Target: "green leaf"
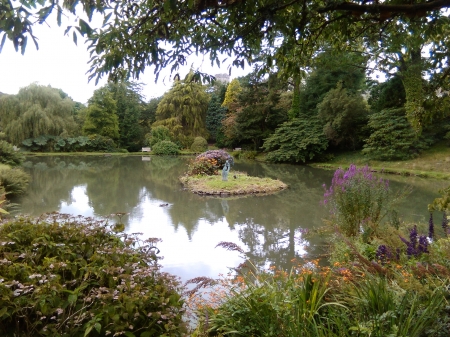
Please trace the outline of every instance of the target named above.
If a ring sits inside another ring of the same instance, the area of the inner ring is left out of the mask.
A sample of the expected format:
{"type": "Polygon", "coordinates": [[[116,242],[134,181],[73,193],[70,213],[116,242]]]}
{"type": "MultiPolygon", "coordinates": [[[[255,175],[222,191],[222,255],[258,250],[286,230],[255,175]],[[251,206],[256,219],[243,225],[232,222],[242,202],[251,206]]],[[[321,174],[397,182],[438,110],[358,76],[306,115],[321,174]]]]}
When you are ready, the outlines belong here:
{"type": "Polygon", "coordinates": [[[58,26],[61,26],[61,21],[62,9],[58,4],[57,9],[57,22],[58,26]]]}
{"type": "Polygon", "coordinates": [[[94,327],[99,334],[100,334],[101,330],[101,326],[102,327],[100,323],[97,322],[94,326],[94,327]]]}
{"type": "Polygon", "coordinates": [[[141,332],[140,337],[150,337],[151,336],[151,332],[150,331],[146,331],[142,333],[141,332]]]}
{"type": "Polygon", "coordinates": [[[67,26],[66,30],[64,31],[64,35],[67,35],[70,30],[72,27],[73,26],[67,26]]]}
{"type": "Polygon", "coordinates": [[[24,55],[27,43],[27,41],[28,37],[26,36],[25,36],[22,41],[21,44],[21,54],[24,55]]]}
{"type": "Polygon", "coordinates": [[[91,332],[94,327],[93,325],[92,325],[88,327],[85,331],[84,337],[88,336],[90,332],[91,332]]]}
{"type": "MultiPolygon", "coordinates": [[[[0,308],[0,317],[2,317],[6,314],[4,313],[7,313],[7,308],[9,308],[5,306],[5,308],[4,306],[1,310],[0,308]]],[[[0,209],[1,212],[3,210],[1,209],[0,209]]]]}
{"type": "Polygon", "coordinates": [[[83,36],[86,34],[89,36],[91,34],[93,30],[84,20],[81,19],[79,20],[80,30],[83,36]]]}
{"type": "Polygon", "coordinates": [[[68,301],[70,304],[74,304],[77,300],[77,295],[75,294],[71,294],[70,296],[69,294],[68,301]]]}
{"type": "Polygon", "coordinates": [[[3,47],[6,40],[6,36],[7,36],[6,32],[5,32],[2,38],[0,45],[0,54],[2,51],[3,47]]]}
{"type": "Polygon", "coordinates": [[[112,14],[111,12],[110,14],[109,14],[104,18],[102,26],[103,25],[104,27],[110,18],[112,14]]]}
{"type": "Polygon", "coordinates": [[[128,331],[124,333],[126,335],[124,336],[131,337],[136,337],[135,334],[134,334],[131,332],[128,331]]]}

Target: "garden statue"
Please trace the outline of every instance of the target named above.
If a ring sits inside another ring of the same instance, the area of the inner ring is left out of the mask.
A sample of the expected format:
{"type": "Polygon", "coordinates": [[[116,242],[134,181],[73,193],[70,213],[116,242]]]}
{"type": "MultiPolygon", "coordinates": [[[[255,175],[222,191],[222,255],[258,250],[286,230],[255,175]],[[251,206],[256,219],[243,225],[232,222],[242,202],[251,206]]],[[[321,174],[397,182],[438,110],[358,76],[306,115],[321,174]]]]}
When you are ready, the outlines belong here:
{"type": "Polygon", "coordinates": [[[225,164],[222,170],[222,181],[228,181],[228,173],[230,169],[230,165],[229,160],[226,160],[225,164]]]}

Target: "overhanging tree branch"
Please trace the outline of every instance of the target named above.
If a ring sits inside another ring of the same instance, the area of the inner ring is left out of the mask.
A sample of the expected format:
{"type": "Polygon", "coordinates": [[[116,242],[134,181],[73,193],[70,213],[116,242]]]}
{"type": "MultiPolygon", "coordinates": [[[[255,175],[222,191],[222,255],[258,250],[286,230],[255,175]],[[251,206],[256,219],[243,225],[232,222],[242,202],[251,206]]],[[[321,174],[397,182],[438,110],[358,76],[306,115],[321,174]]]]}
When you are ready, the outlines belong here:
{"type": "Polygon", "coordinates": [[[343,10],[344,11],[350,11],[355,14],[364,14],[368,13],[373,14],[379,14],[388,17],[392,13],[400,13],[417,17],[421,17],[426,16],[427,12],[450,7],[450,0],[435,0],[430,2],[415,4],[380,4],[376,3],[367,5],[363,5],[351,2],[344,2],[332,4],[318,9],[318,13],[324,13],[343,10]]]}

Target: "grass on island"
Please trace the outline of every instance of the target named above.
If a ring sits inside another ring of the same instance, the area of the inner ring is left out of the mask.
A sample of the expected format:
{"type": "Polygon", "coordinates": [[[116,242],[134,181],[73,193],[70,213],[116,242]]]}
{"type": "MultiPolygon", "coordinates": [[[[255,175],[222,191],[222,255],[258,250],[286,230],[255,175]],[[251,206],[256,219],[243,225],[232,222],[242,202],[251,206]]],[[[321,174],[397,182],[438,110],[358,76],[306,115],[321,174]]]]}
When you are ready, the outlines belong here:
{"type": "Polygon", "coordinates": [[[219,195],[223,194],[228,195],[263,194],[273,193],[287,188],[288,186],[281,181],[269,178],[262,178],[249,176],[245,173],[236,171],[231,171],[228,177],[228,181],[222,181],[222,175],[204,176],[182,176],[180,180],[186,188],[195,193],[211,195],[219,195]]]}
{"type": "Polygon", "coordinates": [[[358,166],[368,165],[375,171],[389,173],[404,175],[409,175],[429,178],[446,179],[450,179],[450,147],[443,143],[438,143],[422,153],[417,158],[406,160],[382,161],[371,160],[359,152],[361,151],[337,154],[333,159],[327,162],[317,163],[310,164],[311,166],[331,169],[335,169],[340,167],[344,168],[348,168],[352,163],[358,166]]]}

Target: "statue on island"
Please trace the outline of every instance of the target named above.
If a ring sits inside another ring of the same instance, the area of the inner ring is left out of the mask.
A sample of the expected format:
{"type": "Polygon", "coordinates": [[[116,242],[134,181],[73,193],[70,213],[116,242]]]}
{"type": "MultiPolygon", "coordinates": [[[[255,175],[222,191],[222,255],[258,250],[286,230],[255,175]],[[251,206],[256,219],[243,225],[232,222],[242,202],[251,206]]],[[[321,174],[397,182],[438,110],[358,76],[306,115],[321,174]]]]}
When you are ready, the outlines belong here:
{"type": "Polygon", "coordinates": [[[228,181],[228,174],[230,169],[230,165],[229,160],[226,160],[225,164],[222,170],[222,181],[228,181]]]}

